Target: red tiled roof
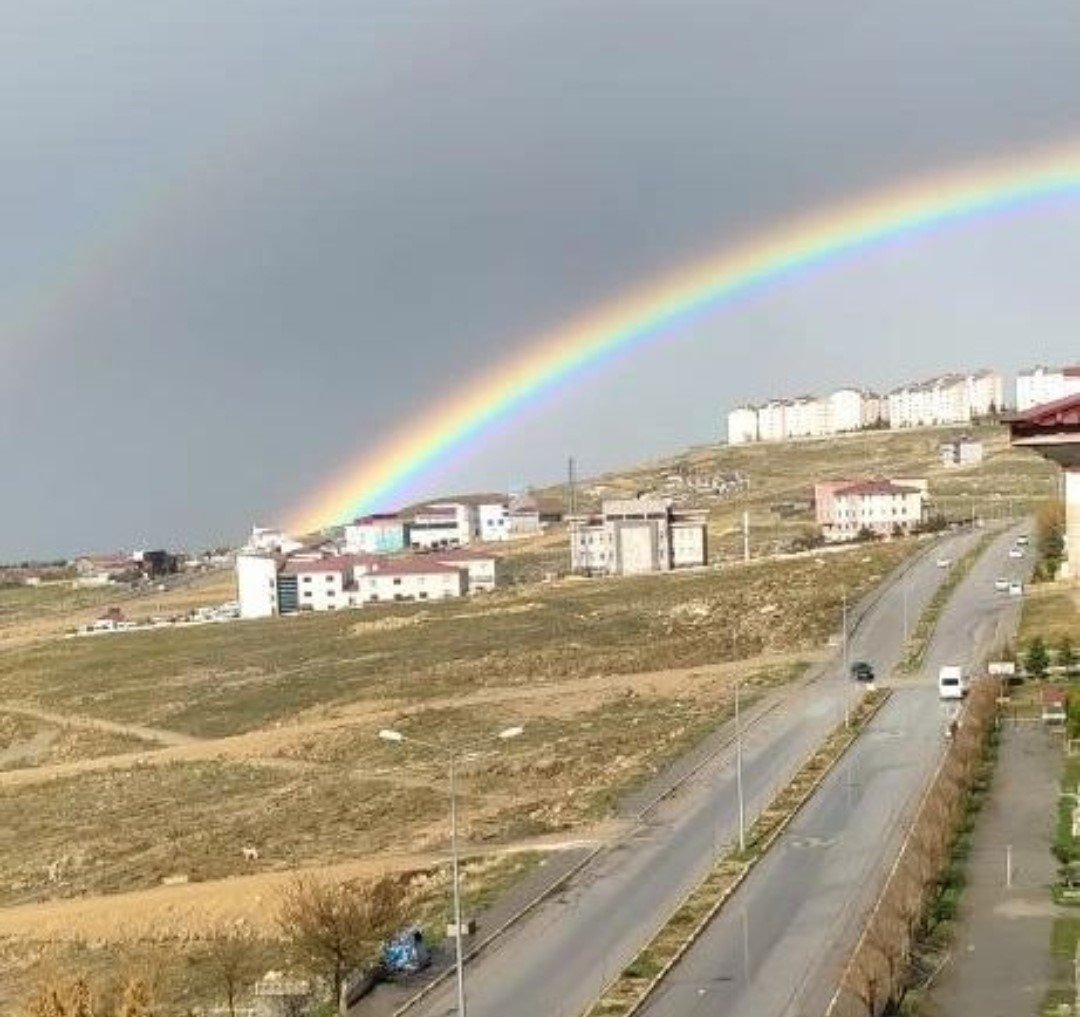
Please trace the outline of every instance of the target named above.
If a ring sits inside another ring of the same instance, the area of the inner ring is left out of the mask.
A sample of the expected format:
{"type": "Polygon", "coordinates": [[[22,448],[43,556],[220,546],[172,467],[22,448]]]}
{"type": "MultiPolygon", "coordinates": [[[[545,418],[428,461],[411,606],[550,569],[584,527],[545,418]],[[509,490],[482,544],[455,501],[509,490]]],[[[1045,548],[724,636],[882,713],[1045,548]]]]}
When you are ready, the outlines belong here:
{"type": "Polygon", "coordinates": [[[1033,427],[1080,426],[1080,392],[1050,402],[1037,405],[1025,411],[1005,418],[1006,422],[1012,425],[1013,437],[1033,427]]]}
{"type": "Polygon", "coordinates": [[[889,495],[903,495],[920,493],[918,488],[897,485],[887,480],[872,480],[855,483],[838,489],[833,492],[835,497],[848,496],[889,495]]]}
{"type": "Polygon", "coordinates": [[[395,513],[383,513],[359,517],[354,520],[354,525],[398,524],[403,524],[401,518],[395,513]]]}

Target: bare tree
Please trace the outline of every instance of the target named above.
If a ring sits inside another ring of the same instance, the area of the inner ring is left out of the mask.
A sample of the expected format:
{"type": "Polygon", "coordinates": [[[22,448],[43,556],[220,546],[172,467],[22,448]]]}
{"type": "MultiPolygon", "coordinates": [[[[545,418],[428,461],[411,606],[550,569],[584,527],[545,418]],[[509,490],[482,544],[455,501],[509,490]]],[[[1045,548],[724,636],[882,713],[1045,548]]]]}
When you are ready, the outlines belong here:
{"type": "Polygon", "coordinates": [[[340,998],[341,985],[349,972],[362,964],[381,940],[401,922],[405,902],[403,880],[393,877],[384,877],[367,884],[352,881],[340,883],[298,878],[284,892],[278,918],[279,924],[298,963],[313,973],[327,976],[333,985],[334,999],[340,998]]]}
{"type": "Polygon", "coordinates": [[[224,995],[230,1017],[235,1017],[237,999],[248,985],[256,980],[259,973],[259,954],[257,941],[247,926],[240,926],[221,931],[192,956],[192,963],[203,969],[210,977],[218,990],[224,995]]]}

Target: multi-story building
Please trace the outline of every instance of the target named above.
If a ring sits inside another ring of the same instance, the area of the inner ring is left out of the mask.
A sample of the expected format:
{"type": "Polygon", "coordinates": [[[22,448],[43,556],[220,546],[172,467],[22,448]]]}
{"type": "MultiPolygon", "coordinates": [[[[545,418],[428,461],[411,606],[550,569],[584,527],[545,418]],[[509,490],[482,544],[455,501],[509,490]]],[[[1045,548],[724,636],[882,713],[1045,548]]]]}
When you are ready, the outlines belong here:
{"type": "Polygon", "coordinates": [[[816,519],[826,540],[839,541],[855,539],[864,530],[883,537],[910,532],[912,528],[924,521],[927,501],[927,484],[925,480],[890,480],[880,479],[854,482],[848,480],[824,482],[815,485],[815,503],[816,519]]]}
{"type": "Polygon", "coordinates": [[[466,574],[468,582],[467,587],[469,592],[489,592],[495,589],[497,585],[498,558],[494,555],[471,549],[454,548],[441,551],[432,551],[430,557],[441,565],[456,568],[466,574]]]}
{"type": "Polygon", "coordinates": [[[788,419],[788,413],[791,403],[787,400],[771,400],[758,408],[758,440],[763,441],[784,441],[789,437],[788,419]]]}
{"type": "Polygon", "coordinates": [[[237,596],[241,618],[249,619],[269,617],[278,613],[278,578],[279,560],[270,554],[240,553],[236,558],[237,596]]]}
{"type": "Polygon", "coordinates": [[[828,433],[828,401],[811,396],[802,396],[791,401],[786,413],[787,433],[786,437],[791,438],[820,437],[828,433]]]}
{"type": "Polygon", "coordinates": [[[361,573],[357,577],[358,604],[385,602],[440,600],[464,596],[468,589],[468,574],[466,570],[432,560],[420,560],[403,558],[390,561],[374,570],[361,573]]]}
{"type": "Polygon", "coordinates": [[[972,418],[977,419],[996,415],[1003,410],[1005,398],[1003,376],[995,371],[983,369],[967,377],[969,407],[972,418]]]}
{"type": "Polygon", "coordinates": [[[728,444],[735,445],[755,442],[759,440],[758,419],[759,412],[757,408],[748,404],[737,407],[729,412],[727,418],[727,436],[728,444]]]}
{"type": "Polygon", "coordinates": [[[409,544],[414,549],[433,549],[468,545],[478,534],[477,512],[475,506],[463,503],[451,502],[430,504],[416,511],[408,527],[409,544]]]}
{"type": "Polygon", "coordinates": [[[601,515],[572,517],[569,521],[572,567],[574,571],[591,574],[633,575],[707,564],[707,512],[703,510],[675,510],[669,499],[641,498],[603,501],[601,515]]]}
{"type": "Polygon", "coordinates": [[[1030,370],[1018,373],[1016,384],[1016,408],[1018,412],[1023,412],[1037,405],[1052,402],[1076,394],[1080,394],[1080,366],[1052,367],[1038,366],[1030,370]]]}
{"type": "Polygon", "coordinates": [[[510,515],[508,501],[482,503],[477,506],[477,522],[480,540],[486,542],[505,541],[510,539],[510,515]]]}
{"type": "Polygon", "coordinates": [[[991,415],[1003,406],[1004,382],[1001,375],[993,371],[983,370],[967,375],[952,373],[936,377],[923,382],[902,386],[887,394],[889,427],[902,428],[969,423],[975,419],[991,415]]]}
{"type": "Polygon", "coordinates": [[[964,467],[980,464],[984,456],[984,448],[981,442],[965,435],[942,443],[939,447],[939,453],[943,465],[950,468],[964,467]]]}
{"type": "Polygon", "coordinates": [[[406,524],[397,514],[376,514],[356,519],[353,523],[347,524],[344,529],[344,545],[346,553],[375,555],[380,554],[392,554],[403,550],[406,545],[406,524]]]}

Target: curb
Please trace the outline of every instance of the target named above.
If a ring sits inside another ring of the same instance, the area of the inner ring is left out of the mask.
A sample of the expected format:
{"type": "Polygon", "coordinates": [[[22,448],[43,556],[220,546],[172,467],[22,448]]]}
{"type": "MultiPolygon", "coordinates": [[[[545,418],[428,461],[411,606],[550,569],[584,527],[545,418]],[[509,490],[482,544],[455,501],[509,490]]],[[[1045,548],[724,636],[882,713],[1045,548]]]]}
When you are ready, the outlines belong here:
{"type": "MultiPolygon", "coordinates": [[[[633,1017],[640,1012],[663,981],[680,962],[759,863],[763,861],[777,840],[815,795],[821,786],[891,697],[891,690],[883,688],[882,695],[863,720],[860,728],[841,750],[818,775],[802,797],[763,842],[757,856],[747,862],[731,884],[697,924],[672,957],[662,967],[631,1005],[619,1017],[633,1017]]],[[[700,887],[701,883],[687,894],[672,911],[658,933],[664,928],[700,887]]],[[[604,990],[583,1012],[585,1016],[600,1002],[613,980],[604,990]]],[[[820,747],[812,752],[796,771],[796,775],[813,759],[820,747]]],[[[639,953],[648,948],[648,943],[639,953]]]]}

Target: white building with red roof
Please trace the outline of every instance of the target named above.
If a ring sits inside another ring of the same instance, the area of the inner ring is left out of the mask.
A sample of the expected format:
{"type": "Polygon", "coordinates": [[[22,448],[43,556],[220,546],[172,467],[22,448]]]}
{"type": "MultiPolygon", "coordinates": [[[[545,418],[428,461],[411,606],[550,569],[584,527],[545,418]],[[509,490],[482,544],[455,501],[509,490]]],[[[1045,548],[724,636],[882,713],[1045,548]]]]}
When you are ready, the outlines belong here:
{"type": "Polygon", "coordinates": [[[882,537],[908,532],[925,520],[927,500],[927,482],[923,480],[898,480],[877,479],[858,481],[845,480],[824,482],[815,485],[815,499],[816,519],[826,540],[839,541],[855,539],[861,532],[868,531],[882,537]]]}
{"type": "Polygon", "coordinates": [[[424,556],[417,558],[400,558],[381,563],[374,569],[356,576],[358,604],[439,600],[464,596],[468,591],[468,573],[465,569],[442,563],[431,557],[424,556]]]}
{"type": "Polygon", "coordinates": [[[480,534],[476,506],[462,502],[431,503],[416,511],[408,527],[409,545],[415,550],[422,550],[463,546],[472,542],[480,534]]]}

